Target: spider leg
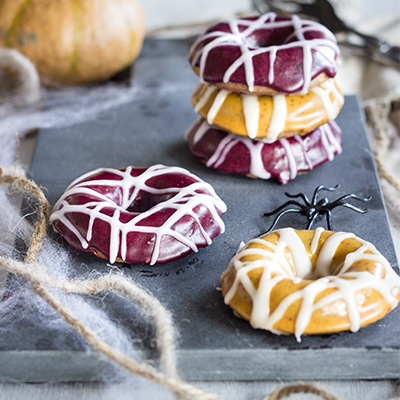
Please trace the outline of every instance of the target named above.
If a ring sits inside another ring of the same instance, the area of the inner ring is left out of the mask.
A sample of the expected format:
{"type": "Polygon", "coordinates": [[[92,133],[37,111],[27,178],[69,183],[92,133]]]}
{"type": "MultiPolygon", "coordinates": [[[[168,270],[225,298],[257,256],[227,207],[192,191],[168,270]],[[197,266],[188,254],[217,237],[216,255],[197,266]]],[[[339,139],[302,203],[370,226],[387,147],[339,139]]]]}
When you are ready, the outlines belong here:
{"type": "Polygon", "coordinates": [[[342,203],[344,204],[340,204],[343,206],[359,213],[366,213],[370,210],[368,209],[361,209],[351,204],[347,203],[342,203]]]}
{"type": "Polygon", "coordinates": [[[282,216],[290,212],[300,213],[301,211],[297,209],[288,209],[284,211],[277,216],[270,227],[264,234],[266,234],[273,230],[282,216]]]}
{"type": "Polygon", "coordinates": [[[318,197],[319,193],[324,187],[325,186],[321,185],[317,187],[314,192],[312,200],[312,204],[316,204],[318,197]]]}
{"type": "Polygon", "coordinates": [[[330,204],[330,209],[332,209],[338,206],[343,206],[353,210],[360,213],[364,213],[368,212],[368,209],[361,209],[343,200],[345,200],[351,198],[364,202],[369,202],[372,198],[371,196],[366,198],[363,198],[353,194],[349,194],[342,197],[338,199],[330,204]]]}
{"type": "Polygon", "coordinates": [[[349,198],[355,199],[362,202],[367,202],[371,200],[372,198],[372,196],[371,196],[364,198],[354,194],[348,194],[343,196],[331,203],[331,204],[335,204],[337,202],[341,202],[344,200],[351,199],[349,198]]]}
{"type": "Polygon", "coordinates": [[[312,217],[309,221],[306,227],[307,230],[311,229],[312,225],[316,222],[317,219],[320,214],[319,212],[315,212],[312,217]]]}
{"type": "Polygon", "coordinates": [[[332,230],[332,217],[331,210],[328,209],[326,213],[327,226],[328,230],[332,230]]]}
{"type": "Polygon", "coordinates": [[[314,204],[315,205],[317,201],[319,193],[321,190],[332,191],[330,192],[335,191],[340,188],[340,184],[339,184],[334,187],[325,187],[322,185],[318,186],[315,191],[313,197],[312,204],[314,204]]]}
{"type": "Polygon", "coordinates": [[[299,197],[303,199],[303,200],[307,206],[311,206],[311,204],[308,198],[305,194],[301,193],[299,193],[295,195],[290,194],[286,192],[285,191],[285,195],[290,198],[299,198],[299,197]]]}
{"type": "Polygon", "coordinates": [[[290,200],[276,209],[270,212],[266,213],[264,213],[264,216],[270,216],[280,211],[284,208],[289,205],[295,205],[299,207],[300,208],[301,208],[305,207],[296,201],[290,200]]]}

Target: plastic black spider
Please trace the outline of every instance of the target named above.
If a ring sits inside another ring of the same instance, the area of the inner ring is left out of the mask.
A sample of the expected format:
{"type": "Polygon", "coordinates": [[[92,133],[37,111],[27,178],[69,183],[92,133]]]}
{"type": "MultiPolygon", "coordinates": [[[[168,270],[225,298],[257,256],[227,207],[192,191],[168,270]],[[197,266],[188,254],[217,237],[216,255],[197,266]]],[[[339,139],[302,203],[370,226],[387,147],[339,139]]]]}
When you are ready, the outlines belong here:
{"type": "Polygon", "coordinates": [[[343,206],[360,213],[364,213],[368,212],[368,209],[361,209],[345,201],[348,199],[355,199],[359,201],[366,202],[370,201],[372,197],[363,198],[353,194],[347,194],[332,202],[331,202],[325,197],[319,200],[318,199],[319,192],[322,190],[331,191],[335,191],[341,186],[339,185],[332,188],[328,188],[321,185],[315,189],[311,203],[307,197],[307,196],[301,193],[294,195],[287,193],[284,194],[290,198],[302,198],[305,204],[305,205],[300,204],[298,201],[290,200],[273,211],[264,214],[264,216],[270,216],[279,212],[272,225],[266,233],[272,231],[282,216],[291,212],[305,215],[309,221],[306,229],[311,229],[312,225],[326,215],[328,229],[331,230],[332,220],[331,210],[339,206],[343,206]],[[287,205],[295,205],[300,208],[289,208],[281,212],[287,205]]]}

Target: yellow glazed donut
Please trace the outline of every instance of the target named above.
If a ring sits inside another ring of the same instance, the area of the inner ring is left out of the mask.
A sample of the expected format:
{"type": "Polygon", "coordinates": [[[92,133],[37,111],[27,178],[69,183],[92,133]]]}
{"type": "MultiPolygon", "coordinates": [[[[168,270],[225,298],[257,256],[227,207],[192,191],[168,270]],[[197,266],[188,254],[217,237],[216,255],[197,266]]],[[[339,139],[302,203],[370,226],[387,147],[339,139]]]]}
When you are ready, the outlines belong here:
{"type": "Polygon", "coordinates": [[[286,95],[282,94],[270,96],[230,92],[206,83],[199,84],[191,96],[195,111],[205,118],[207,122],[229,132],[254,139],[262,139],[269,144],[279,139],[293,136],[298,134],[303,135],[323,124],[335,119],[344,103],[344,98],[341,90],[335,79],[329,79],[305,94],[286,95]]]}
{"type": "Polygon", "coordinates": [[[400,299],[400,278],[374,246],[351,233],[327,231],[323,229],[297,231],[291,228],[284,228],[252,240],[239,249],[221,278],[223,295],[226,303],[239,315],[250,322],[253,327],[270,331],[276,334],[294,334],[299,342],[302,334],[321,334],[347,330],[355,331],[382,318],[398,304],[400,299]]]}

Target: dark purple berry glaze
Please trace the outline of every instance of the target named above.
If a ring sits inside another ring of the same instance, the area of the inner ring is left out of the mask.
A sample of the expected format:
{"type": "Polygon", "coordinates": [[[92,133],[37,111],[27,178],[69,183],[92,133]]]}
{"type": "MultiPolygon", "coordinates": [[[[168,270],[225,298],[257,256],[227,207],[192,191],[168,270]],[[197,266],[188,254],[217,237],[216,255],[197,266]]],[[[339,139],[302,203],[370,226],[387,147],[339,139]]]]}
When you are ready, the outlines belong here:
{"type": "Polygon", "coordinates": [[[260,142],[229,133],[214,126],[210,125],[208,130],[196,141],[196,134],[199,129],[203,129],[204,120],[200,119],[189,128],[187,137],[190,150],[195,157],[206,163],[207,166],[222,172],[255,176],[259,178],[267,179],[271,178],[276,179],[281,183],[285,184],[294,179],[297,175],[311,170],[324,163],[333,159],[337,154],[341,153],[342,145],[341,131],[335,122],[330,122],[305,135],[282,139],[270,144],[260,142]],[[261,165],[261,168],[252,168],[251,165],[261,165]],[[256,146],[262,146],[261,151],[256,150],[256,146]],[[215,154],[221,154],[217,158],[215,154]]]}
{"type": "Polygon", "coordinates": [[[197,40],[192,47],[189,60],[193,67],[200,68],[203,61],[205,70],[200,70],[200,77],[203,81],[213,84],[223,83],[226,71],[246,53],[252,56],[248,63],[240,61],[238,66],[226,82],[248,85],[248,75],[253,76],[255,85],[269,88],[281,93],[307,92],[309,81],[324,73],[330,78],[336,75],[339,52],[334,35],[323,26],[315,22],[281,17],[277,17],[272,12],[264,16],[225,21],[220,22],[212,26],[201,36],[197,40]],[[262,17],[264,23],[255,27],[262,17]],[[300,22],[299,26],[296,21],[300,22]]]}
{"type": "MultiPolygon", "coordinates": [[[[123,255],[122,247],[125,243],[120,239],[123,235],[122,230],[118,230],[119,246],[116,256],[117,260],[132,263],[152,264],[155,247],[157,246],[158,256],[154,263],[166,263],[180,258],[193,251],[186,242],[191,242],[197,249],[208,245],[207,236],[212,240],[223,231],[224,227],[216,220],[224,213],[225,209],[219,209],[213,202],[214,209],[210,210],[210,201],[206,204],[199,201],[191,202],[192,198],[202,194],[215,198],[224,205],[209,185],[191,174],[182,173],[183,169],[174,171],[172,166],[169,171],[149,177],[127,207],[123,202],[128,187],[120,184],[122,179],[117,170],[125,173],[126,169],[116,170],[107,169],[85,177],[68,188],[62,199],[68,203],[66,207],[73,206],[73,210],[63,211],[63,203],[57,203],[53,212],[52,219],[53,226],[70,245],[82,252],[110,259],[113,224],[109,222],[118,212],[118,221],[116,225],[127,231],[126,238],[126,256],[123,255]],[[102,203],[100,214],[95,217],[91,229],[89,211],[102,203]],[[201,182],[200,186],[193,191],[186,192],[178,199],[179,192],[195,184],[201,182]],[[87,238],[89,229],[90,233],[87,247],[82,245],[82,238],[87,238]],[[145,217],[135,222],[135,217],[142,215],[146,213],[145,217]],[[168,228],[164,231],[156,230],[166,224],[168,228]],[[167,201],[174,198],[178,200],[172,203],[167,201]],[[156,246],[157,236],[161,243],[156,246]],[[98,180],[100,185],[92,184],[98,180]],[[80,234],[74,233],[75,228],[80,234]],[[104,197],[109,200],[104,203],[104,197]],[[178,239],[183,236],[186,240],[178,239]],[[155,194],[152,189],[157,189],[155,194]]],[[[148,170],[144,168],[132,168],[129,174],[133,177],[139,177],[148,170]]],[[[133,193],[135,186],[129,186],[129,198],[133,193]]]]}

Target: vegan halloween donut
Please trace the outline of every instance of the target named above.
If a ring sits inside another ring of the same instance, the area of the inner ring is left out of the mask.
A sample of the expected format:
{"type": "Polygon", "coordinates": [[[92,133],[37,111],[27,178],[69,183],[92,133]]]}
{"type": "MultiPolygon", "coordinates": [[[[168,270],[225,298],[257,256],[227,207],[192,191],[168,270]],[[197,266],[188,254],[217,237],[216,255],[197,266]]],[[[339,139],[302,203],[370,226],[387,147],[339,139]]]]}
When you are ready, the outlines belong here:
{"type": "Polygon", "coordinates": [[[335,79],[330,79],[315,87],[305,94],[287,95],[282,94],[273,96],[246,94],[228,91],[209,84],[199,84],[191,96],[195,111],[205,118],[208,122],[232,133],[249,137],[253,139],[262,138],[271,143],[281,138],[293,136],[299,134],[304,134],[329,121],[333,121],[339,113],[344,103],[344,98],[341,90],[335,79]]]}
{"type": "Polygon", "coordinates": [[[341,131],[335,122],[326,123],[304,136],[297,135],[286,139],[280,139],[271,144],[258,140],[254,140],[230,133],[210,125],[203,118],[198,118],[192,126],[188,128],[185,135],[191,152],[194,156],[205,163],[207,167],[229,173],[242,174],[263,179],[277,179],[284,184],[294,179],[298,174],[312,170],[324,162],[330,161],[342,151],[342,142],[341,131]]]}
{"type": "Polygon", "coordinates": [[[157,165],[147,168],[137,168],[130,166],[124,169],[101,168],[83,175],[72,183],[54,206],[50,221],[71,246],[80,251],[108,259],[112,264],[116,261],[132,263],[144,263],[148,264],[165,263],[182,257],[190,252],[209,245],[216,236],[224,231],[224,224],[220,216],[226,211],[226,205],[216,194],[212,186],[183,168],[157,165]]]}
{"type": "Polygon", "coordinates": [[[311,88],[336,75],[339,56],[340,52],[334,35],[325,27],[317,22],[300,19],[296,14],[289,18],[285,17],[278,17],[273,11],[258,17],[233,19],[219,22],[209,28],[194,43],[191,48],[189,59],[192,68],[201,80],[230,91],[249,92],[273,95],[279,93],[306,93],[311,88]]]}
{"type": "Polygon", "coordinates": [[[302,334],[320,334],[348,330],[355,331],[382,318],[390,311],[398,305],[400,298],[400,278],[387,261],[372,244],[350,233],[329,231],[319,228],[314,231],[297,231],[291,228],[277,230],[249,242],[238,250],[237,254],[231,261],[228,268],[222,275],[222,292],[226,303],[239,315],[250,322],[254,328],[265,329],[277,334],[294,334],[299,342],[302,334]]]}

